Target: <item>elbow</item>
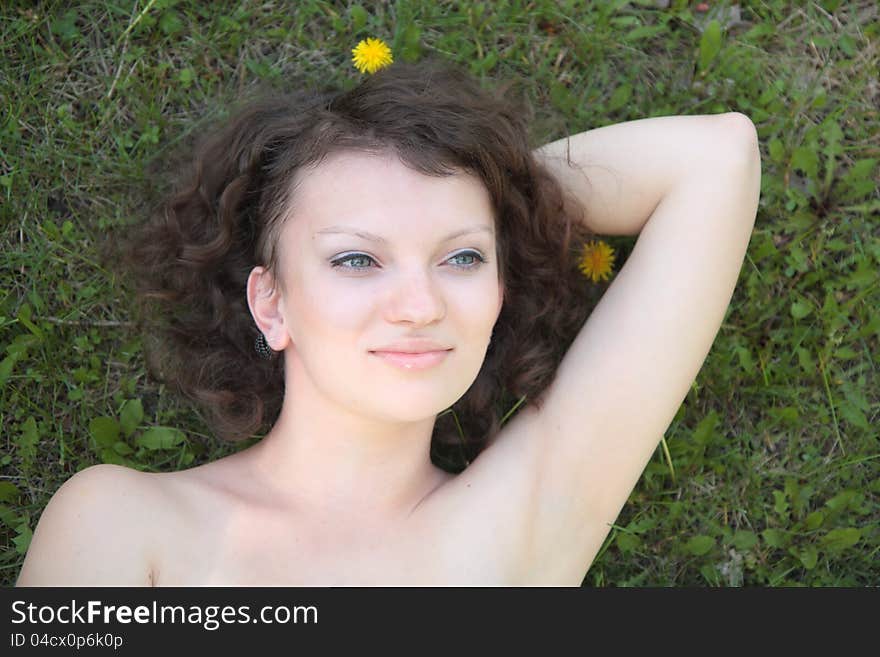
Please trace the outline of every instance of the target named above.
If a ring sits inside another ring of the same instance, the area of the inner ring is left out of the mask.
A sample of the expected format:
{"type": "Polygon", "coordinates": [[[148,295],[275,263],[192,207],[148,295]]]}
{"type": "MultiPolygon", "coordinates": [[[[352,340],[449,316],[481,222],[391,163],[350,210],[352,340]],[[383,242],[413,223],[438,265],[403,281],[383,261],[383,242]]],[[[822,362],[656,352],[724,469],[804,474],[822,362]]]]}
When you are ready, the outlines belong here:
{"type": "Polygon", "coordinates": [[[746,114],[734,111],[718,115],[721,123],[721,128],[725,142],[729,144],[750,159],[760,161],[760,155],[758,137],[756,126],[746,114]]]}
{"type": "Polygon", "coordinates": [[[742,176],[743,183],[744,205],[750,209],[746,214],[750,223],[754,225],[760,198],[761,180],[761,157],[756,127],[749,117],[739,112],[730,112],[722,115],[725,128],[730,138],[728,142],[731,146],[733,154],[730,161],[738,174],[742,176]]]}

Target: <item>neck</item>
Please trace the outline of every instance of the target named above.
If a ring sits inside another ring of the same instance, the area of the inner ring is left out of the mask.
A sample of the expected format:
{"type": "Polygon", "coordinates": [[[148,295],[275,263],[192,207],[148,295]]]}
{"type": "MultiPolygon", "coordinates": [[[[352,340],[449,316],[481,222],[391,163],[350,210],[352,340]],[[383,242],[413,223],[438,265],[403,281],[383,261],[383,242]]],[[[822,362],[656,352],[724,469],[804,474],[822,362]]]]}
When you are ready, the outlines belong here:
{"type": "MultiPolygon", "coordinates": [[[[345,516],[366,521],[406,517],[434,489],[452,476],[432,464],[430,458],[431,437],[436,416],[405,422],[365,416],[334,403],[310,385],[287,385],[282,411],[274,427],[253,450],[252,457],[261,477],[273,491],[310,516],[326,518],[345,516]]],[[[289,378],[303,382],[309,379],[301,373],[291,372],[289,378]]]]}

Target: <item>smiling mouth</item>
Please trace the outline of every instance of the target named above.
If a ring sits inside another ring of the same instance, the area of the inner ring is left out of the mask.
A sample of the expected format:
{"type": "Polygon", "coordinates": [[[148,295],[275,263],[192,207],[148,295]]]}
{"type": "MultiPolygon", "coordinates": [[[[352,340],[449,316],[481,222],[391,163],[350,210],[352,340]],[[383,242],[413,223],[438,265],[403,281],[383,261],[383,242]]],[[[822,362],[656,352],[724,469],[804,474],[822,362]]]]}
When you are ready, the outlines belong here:
{"type": "Polygon", "coordinates": [[[370,352],[390,364],[408,370],[420,370],[432,367],[439,364],[444,361],[452,349],[439,351],[432,351],[416,353],[381,351],[374,351],[370,352]]]}

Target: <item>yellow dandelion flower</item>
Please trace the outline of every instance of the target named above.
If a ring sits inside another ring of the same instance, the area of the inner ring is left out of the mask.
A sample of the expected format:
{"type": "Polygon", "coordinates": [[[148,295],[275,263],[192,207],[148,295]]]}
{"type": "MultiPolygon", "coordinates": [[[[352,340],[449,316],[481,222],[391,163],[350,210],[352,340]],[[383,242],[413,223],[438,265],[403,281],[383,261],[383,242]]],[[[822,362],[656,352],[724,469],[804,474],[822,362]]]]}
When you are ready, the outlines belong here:
{"type": "Polygon", "coordinates": [[[602,240],[588,242],[584,245],[582,255],[578,266],[582,273],[594,282],[607,279],[611,272],[615,256],[613,248],[602,240]]]}
{"type": "Polygon", "coordinates": [[[368,72],[371,74],[391,64],[393,60],[390,48],[382,40],[374,38],[369,38],[360,41],[356,47],[352,50],[353,56],[353,62],[355,66],[361,73],[368,72]]]}

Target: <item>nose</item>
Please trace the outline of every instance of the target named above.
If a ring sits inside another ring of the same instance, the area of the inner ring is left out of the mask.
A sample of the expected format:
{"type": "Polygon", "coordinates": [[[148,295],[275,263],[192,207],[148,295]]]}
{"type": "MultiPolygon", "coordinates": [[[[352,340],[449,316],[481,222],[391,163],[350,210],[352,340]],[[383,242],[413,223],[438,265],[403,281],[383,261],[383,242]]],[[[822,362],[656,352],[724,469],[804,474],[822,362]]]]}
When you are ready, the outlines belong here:
{"type": "Polygon", "coordinates": [[[419,325],[426,325],[441,319],[445,314],[445,303],[440,290],[431,276],[423,271],[409,270],[401,272],[399,277],[392,283],[393,287],[390,293],[390,301],[386,306],[389,321],[396,322],[404,321],[419,325]]]}

